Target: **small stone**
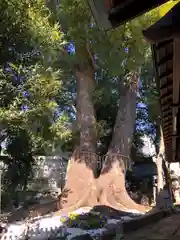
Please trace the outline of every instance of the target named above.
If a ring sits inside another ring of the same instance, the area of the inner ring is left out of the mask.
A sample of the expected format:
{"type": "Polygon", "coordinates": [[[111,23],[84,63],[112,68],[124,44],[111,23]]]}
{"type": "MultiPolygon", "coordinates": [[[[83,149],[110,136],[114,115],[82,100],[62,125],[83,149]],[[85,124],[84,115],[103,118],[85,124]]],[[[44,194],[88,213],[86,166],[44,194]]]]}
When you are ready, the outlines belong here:
{"type": "Polygon", "coordinates": [[[72,238],[70,239],[72,240],[93,240],[93,239],[89,234],[86,234],[82,235],[76,236],[72,238]]]}
{"type": "Polygon", "coordinates": [[[118,224],[109,224],[104,227],[108,230],[110,230],[121,231],[122,233],[122,225],[118,224]]]}
{"type": "Polygon", "coordinates": [[[104,227],[108,230],[116,230],[114,231],[122,232],[123,231],[122,227],[123,229],[122,225],[122,221],[114,219],[109,219],[107,223],[106,223],[104,227]]]}

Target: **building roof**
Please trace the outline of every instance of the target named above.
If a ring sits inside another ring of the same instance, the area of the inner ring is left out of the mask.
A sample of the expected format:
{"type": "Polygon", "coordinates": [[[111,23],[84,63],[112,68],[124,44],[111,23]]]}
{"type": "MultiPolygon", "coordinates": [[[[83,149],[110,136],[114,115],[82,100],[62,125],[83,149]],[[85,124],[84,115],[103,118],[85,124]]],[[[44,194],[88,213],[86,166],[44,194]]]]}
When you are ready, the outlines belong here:
{"type": "MultiPolygon", "coordinates": [[[[109,19],[114,28],[130,20],[135,18],[144,13],[163,4],[169,0],[150,0],[146,1],[136,0],[114,0],[114,5],[110,11],[109,12],[109,19]]],[[[105,0],[105,2],[109,2],[109,0],[105,0]]]]}
{"type": "Polygon", "coordinates": [[[98,27],[103,30],[108,30],[116,27],[152,9],[168,1],[168,0],[137,0],[87,0],[91,9],[93,15],[98,27]]]}

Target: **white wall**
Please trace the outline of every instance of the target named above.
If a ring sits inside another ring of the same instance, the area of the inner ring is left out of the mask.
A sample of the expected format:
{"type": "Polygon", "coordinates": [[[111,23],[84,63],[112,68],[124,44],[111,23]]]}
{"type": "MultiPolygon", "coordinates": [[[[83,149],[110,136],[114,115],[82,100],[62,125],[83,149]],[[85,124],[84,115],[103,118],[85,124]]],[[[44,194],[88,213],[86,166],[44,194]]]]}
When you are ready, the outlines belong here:
{"type": "Polygon", "coordinates": [[[173,170],[176,175],[179,176],[180,176],[180,163],[178,162],[174,163],[170,163],[170,171],[173,170]]]}
{"type": "Polygon", "coordinates": [[[152,141],[151,140],[148,136],[144,136],[142,139],[144,143],[144,145],[142,149],[143,154],[147,156],[152,156],[156,154],[155,147],[152,141]]]}

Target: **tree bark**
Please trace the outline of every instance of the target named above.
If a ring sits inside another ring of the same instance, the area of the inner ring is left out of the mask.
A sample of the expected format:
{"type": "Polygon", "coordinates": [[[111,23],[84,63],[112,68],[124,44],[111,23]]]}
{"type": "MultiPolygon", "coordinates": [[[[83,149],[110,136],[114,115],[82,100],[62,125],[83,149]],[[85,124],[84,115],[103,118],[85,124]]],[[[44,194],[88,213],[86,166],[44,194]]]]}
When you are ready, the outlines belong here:
{"type": "Polygon", "coordinates": [[[102,190],[103,194],[103,200],[106,204],[117,208],[132,209],[136,209],[140,211],[146,211],[146,208],[144,206],[136,204],[129,196],[126,190],[125,185],[125,174],[127,169],[130,162],[130,154],[133,135],[135,123],[136,113],[136,98],[137,92],[136,90],[138,81],[138,77],[137,73],[132,73],[130,76],[130,80],[131,82],[129,86],[122,84],[118,111],[114,128],[113,133],[112,140],[110,144],[108,152],[102,170],[99,180],[99,185],[102,190]]]}
{"type": "Polygon", "coordinates": [[[93,193],[95,190],[95,184],[94,171],[97,165],[96,144],[96,121],[95,112],[92,99],[92,95],[94,88],[94,73],[91,68],[85,69],[77,67],[75,72],[76,80],[76,90],[77,94],[76,99],[76,106],[77,112],[76,116],[78,137],[78,141],[76,144],[74,152],[71,159],[69,161],[67,173],[67,178],[64,190],[62,194],[61,201],[61,208],[68,208],[68,211],[73,210],[82,206],[86,206],[90,204],[96,204],[95,198],[93,198],[93,193]]]}
{"type": "Polygon", "coordinates": [[[72,211],[80,207],[99,205],[104,205],[118,209],[125,210],[136,209],[142,212],[147,210],[145,207],[137,204],[129,197],[125,187],[125,173],[130,162],[129,158],[134,129],[136,114],[136,89],[138,78],[137,74],[135,73],[131,75],[131,82],[130,86],[124,85],[122,83],[121,91],[122,91],[116,120],[113,132],[113,136],[102,169],[100,177],[96,180],[93,173],[97,166],[98,156],[95,154],[96,150],[96,132],[95,125],[96,121],[94,108],[92,100],[93,86],[93,73],[90,68],[87,70],[77,69],[76,73],[77,99],[77,123],[79,134],[79,141],[76,146],[72,157],[69,162],[65,187],[60,200],[60,208],[63,208],[64,212],[72,211]]]}

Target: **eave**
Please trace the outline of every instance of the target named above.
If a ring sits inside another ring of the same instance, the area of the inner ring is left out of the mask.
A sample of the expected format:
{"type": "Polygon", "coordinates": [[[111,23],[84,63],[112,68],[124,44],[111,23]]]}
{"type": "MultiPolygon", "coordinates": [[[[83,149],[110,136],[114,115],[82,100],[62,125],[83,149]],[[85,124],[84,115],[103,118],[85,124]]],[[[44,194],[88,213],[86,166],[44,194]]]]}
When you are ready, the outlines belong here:
{"type": "Polygon", "coordinates": [[[146,1],[136,0],[87,0],[95,20],[99,29],[107,31],[107,30],[118,27],[119,26],[132,19],[137,17],[142,14],[149,11],[150,10],[167,2],[169,0],[150,0],[146,1]]]}

